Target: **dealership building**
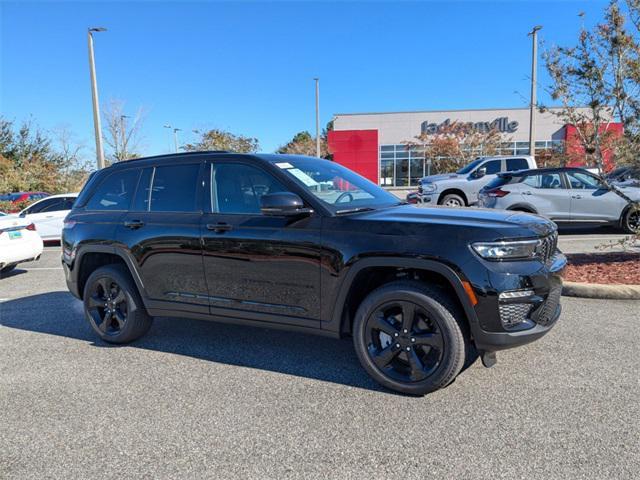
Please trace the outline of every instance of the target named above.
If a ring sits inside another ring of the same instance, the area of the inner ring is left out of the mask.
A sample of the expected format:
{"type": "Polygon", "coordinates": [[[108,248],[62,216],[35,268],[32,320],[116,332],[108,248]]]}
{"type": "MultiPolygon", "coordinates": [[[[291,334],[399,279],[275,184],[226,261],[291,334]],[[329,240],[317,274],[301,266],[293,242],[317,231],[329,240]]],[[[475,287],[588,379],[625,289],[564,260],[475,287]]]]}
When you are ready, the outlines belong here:
{"type": "MultiPolygon", "coordinates": [[[[405,189],[416,185],[419,178],[430,173],[431,159],[425,157],[425,149],[423,145],[407,147],[407,143],[421,143],[416,137],[422,136],[426,145],[430,135],[436,135],[452,124],[464,124],[466,128],[487,132],[496,128],[503,138],[499,151],[499,155],[529,155],[529,108],[514,108],[509,109],[493,109],[368,113],[347,113],[334,115],[333,131],[329,132],[328,141],[334,160],[348,167],[384,187],[405,189]]],[[[535,145],[536,151],[551,149],[561,150],[576,141],[574,128],[566,125],[554,113],[554,108],[542,113],[536,112],[535,145]]]]}

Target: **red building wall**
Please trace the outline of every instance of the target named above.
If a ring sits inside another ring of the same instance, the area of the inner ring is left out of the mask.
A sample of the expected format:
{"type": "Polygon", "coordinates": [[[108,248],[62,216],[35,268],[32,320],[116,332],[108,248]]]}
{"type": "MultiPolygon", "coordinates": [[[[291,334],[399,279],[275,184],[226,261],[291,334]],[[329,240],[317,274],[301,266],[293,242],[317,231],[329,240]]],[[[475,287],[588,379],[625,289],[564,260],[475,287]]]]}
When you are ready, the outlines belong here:
{"type": "MultiPolygon", "coordinates": [[[[582,146],[575,126],[571,125],[565,125],[565,150],[569,158],[568,166],[576,166],[580,167],[585,165],[585,152],[582,146]]],[[[604,143],[612,143],[623,135],[623,125],[620,123],[612,123],[600,126],[600,133],[606,136],[604,143]]],[[[613,148],[603,148],[603,160],[605,173],[614,168],[613,159],[613,148]]]]}
{"type": "Polygon", "coordinates": [[[333,155],[333,159],[338,163],[356,172],[379,185],[378,146],[378,130],[344,130],[342,131],[328,131],[328,146],[333,155]]]}

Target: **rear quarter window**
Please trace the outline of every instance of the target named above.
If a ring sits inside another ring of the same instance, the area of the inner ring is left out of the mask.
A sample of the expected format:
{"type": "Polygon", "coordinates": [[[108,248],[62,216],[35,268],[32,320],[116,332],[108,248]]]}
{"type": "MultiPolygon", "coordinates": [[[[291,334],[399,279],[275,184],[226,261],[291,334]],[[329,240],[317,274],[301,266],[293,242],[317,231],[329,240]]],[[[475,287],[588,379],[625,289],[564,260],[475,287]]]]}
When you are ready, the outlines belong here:
{"type": "Polygon", "coordinates": [[[88,201],[86,205],[86,210],[95,210],[118,211],[128,210],[132,196],[140,171],[139,169],[129,169],[127,170],[114,172],[104,179],[97,188],[88,201]]]}
{"type": "Polygon", "coordinates": [[[489,190],[492,189],[500,187],[510,183],[512,179],[512,177],[508,176],[498,176],[492,180],[486,185],[485,189],[489,190]]]}

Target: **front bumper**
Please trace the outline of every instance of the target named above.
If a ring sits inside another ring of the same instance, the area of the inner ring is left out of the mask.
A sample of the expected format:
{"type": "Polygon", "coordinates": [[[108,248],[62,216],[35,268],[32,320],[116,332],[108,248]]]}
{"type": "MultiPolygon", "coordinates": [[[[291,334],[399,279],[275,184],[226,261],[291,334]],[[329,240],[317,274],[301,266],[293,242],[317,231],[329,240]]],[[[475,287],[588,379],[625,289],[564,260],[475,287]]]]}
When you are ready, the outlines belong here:
{"type": "Polygon", "coordinates": [[[562,289],[562,281],[561,276],[567,262],[565,256],[558,252],[555,256],[545,275],[541,274],[525,280],[530,283],[533,292],[531,296],[514,301],[499,300],[498,298],[493,299],[495,303],[493,311],[498,313],[490,321],[485,317],[472,331],[473,339],[477,349],[481,351],[495,351],[511,348],[530,343],[544,336],[553,328],[561,313],[560,297],[562,289]],[[506,328],[501,323],[500,315],[505,313],[502,308],[517,305],[525,306],[526,320],[518,327],[512,329],[506,328]],[[492,324],[492,329],[482,327],[487,327],[492,324]],[[495,327],[500,324],[500,328],[495,327]]]}

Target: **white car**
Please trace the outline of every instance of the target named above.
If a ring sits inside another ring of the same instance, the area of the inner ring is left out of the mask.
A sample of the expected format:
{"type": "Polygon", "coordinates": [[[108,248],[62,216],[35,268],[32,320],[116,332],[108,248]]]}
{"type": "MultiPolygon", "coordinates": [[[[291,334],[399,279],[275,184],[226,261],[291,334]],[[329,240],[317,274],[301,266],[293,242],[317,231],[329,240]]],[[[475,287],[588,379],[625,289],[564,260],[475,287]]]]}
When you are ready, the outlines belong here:
{"type": "Polygon", "coordinates": [[[8,215],[0,216],[0,273],[4,274],[14,269],[17,264],[20,263],[39,259],[43,249],[43,241],[39,235],[34,224],[26,219],[8,215]]]}
{"type": "Polygon", "coordinates": [[[27,220],[35,224],[38,232],[44,241],[60,241],[64,219],[71,209],[79,193],[69,193],[49,196],[34,203],[20,212],[19,217],[27,220]]]}

